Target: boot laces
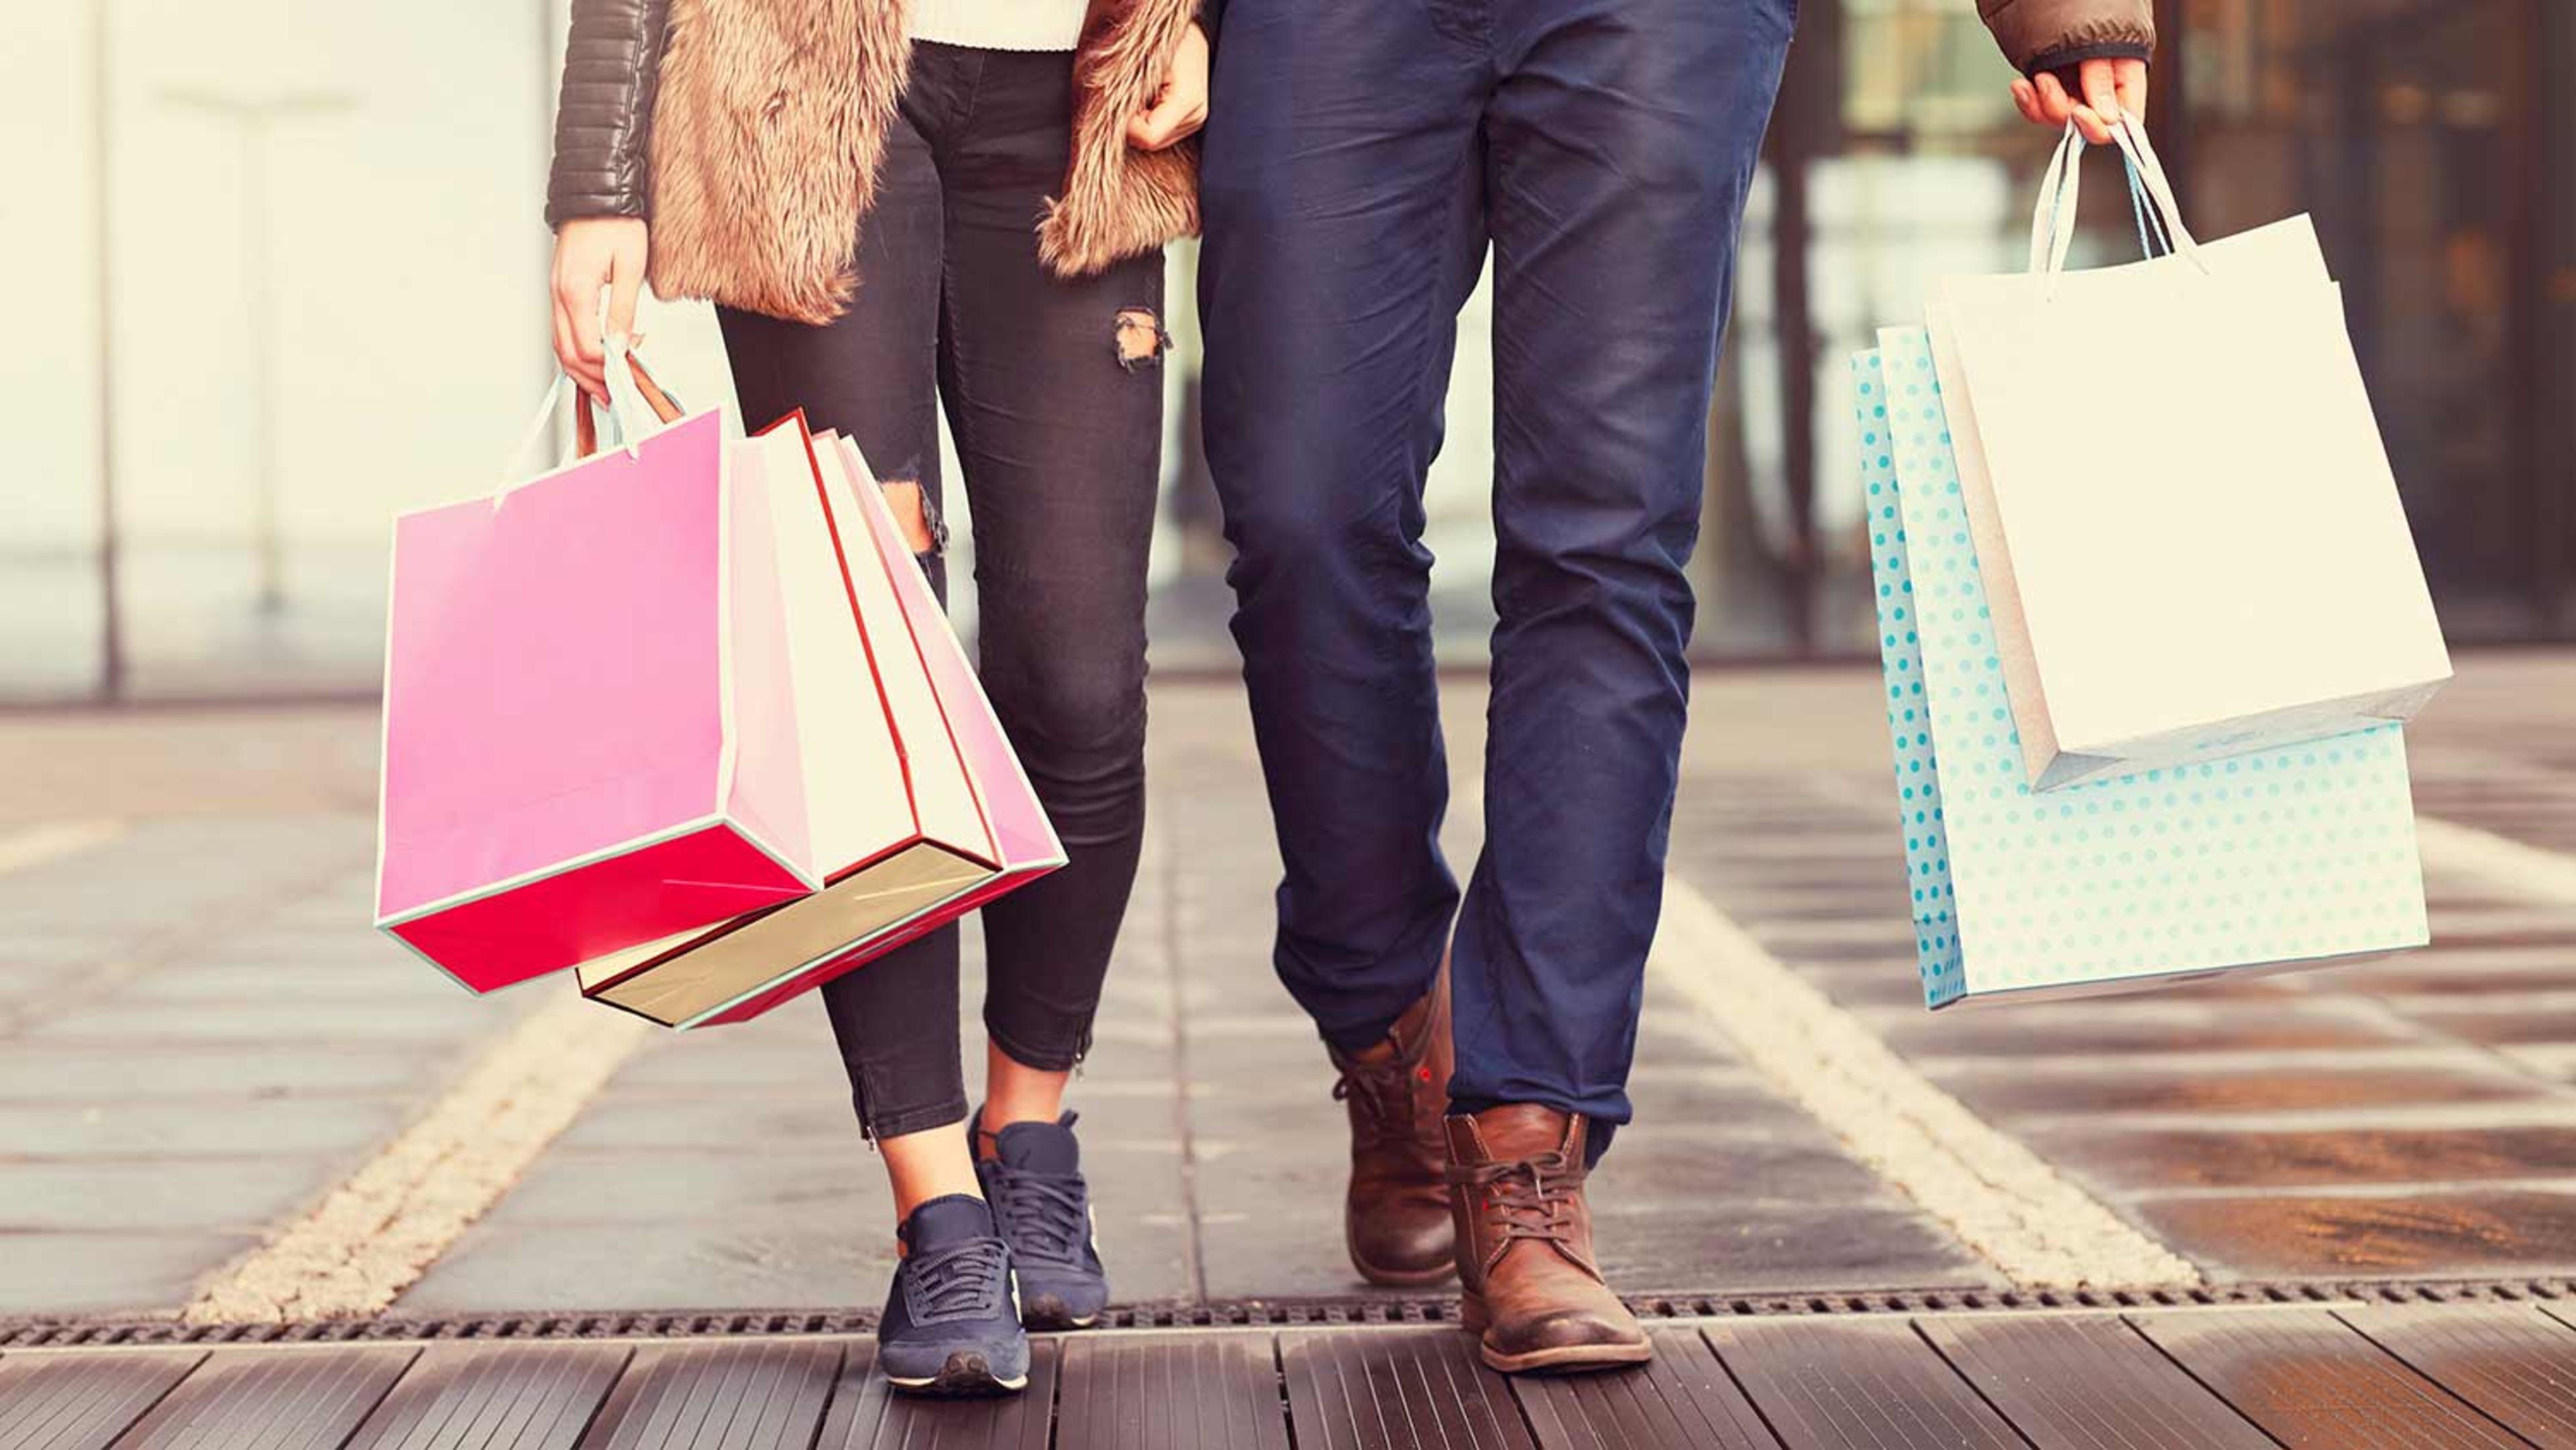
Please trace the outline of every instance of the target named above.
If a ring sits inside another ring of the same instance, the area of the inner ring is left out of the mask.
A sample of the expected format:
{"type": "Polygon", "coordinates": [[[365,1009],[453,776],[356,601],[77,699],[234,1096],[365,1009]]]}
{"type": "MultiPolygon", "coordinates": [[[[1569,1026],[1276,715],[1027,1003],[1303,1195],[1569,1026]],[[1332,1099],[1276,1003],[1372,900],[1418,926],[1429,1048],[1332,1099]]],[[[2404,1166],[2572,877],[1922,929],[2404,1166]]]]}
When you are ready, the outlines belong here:
{"type": "Polygon", "coordinates": [[[1584,1176],[1561,1151],[1552,1151],[1529,1159],[1461,1165],[1451,1169],[1452,1183],[1475,1190],[1499,1231],[1500,1248],[1519,1240],[1534,1240],[1560,1246],[1570,1245],[1572,1226],[1571,1204],[1584,1176]]]}
{"type": "Polygon", "coordinates": [[[915,1252],[906,1260],[908,1306],[915,1324],[928,1324],[981,1317],[990,1312],[1002,1293],[1009,1270],[1008,1246],[999,1238],[977,1238],[928,1252],[915,1252]]]}
{"type": "Polygon", "coordinates": [[[1376,1063],[1352,1063],[1343,1067],[1332,1089],[1333,1099],[1356,1105],[1355,1135],[1363,1145],[1411,1142],[1422,1133],[1414,1108],[1413,1087],[1417,1075],[1428,1070],[1400,1059],[1376,1063]]]}

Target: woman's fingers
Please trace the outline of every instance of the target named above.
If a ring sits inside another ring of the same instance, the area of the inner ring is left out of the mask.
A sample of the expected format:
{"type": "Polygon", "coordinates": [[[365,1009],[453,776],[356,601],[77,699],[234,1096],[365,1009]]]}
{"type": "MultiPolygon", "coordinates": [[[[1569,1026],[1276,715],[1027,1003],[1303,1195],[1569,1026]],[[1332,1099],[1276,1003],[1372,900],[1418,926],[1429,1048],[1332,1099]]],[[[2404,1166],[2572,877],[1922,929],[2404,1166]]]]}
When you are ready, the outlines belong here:
{"type": "Polygon", "coordinates": [[[1171,94],[1150,110],[1131,120],[1128,130],[1129,143],[1138,149],[1153,151],[1164,150],[1198,131],[1204,125],[1206,114],[1204,103],[1171,94]]]}
{"type": "Polygon", "coordinates": [[[580,353],[574,319],[582,310],[574,296],[559,284],[555,294],[553,310],[554,348],[561,370],[595,399],[605,402],[604,368],[585,362],[580,353]]]}
{"type": "Polygon", "coordinates": [[[609,325],[620,337],[631,336],[650,253],[646,224],[637,218],[601,217],[569,220],[558,229],[552,274],[557,354],[565,372],[601,403],[607,401],[600,295],[604,287],[609,291],[609,325]]]}
{"type": "Polygon", "coordinates": [[[1163,82],[1150,108],[1131,118],[1126,132],[1130,146],[1145,150],[1164,150],[1201,129],[1208,115],[1210,49],[1204,31],[1194,22],[1183,34],[1170,61],[1163,82]]]}
{"type": "Polygon", "coordinates": [[[1163,110],[1161,104],[1156,107],[1132,117],[1127,128],[1127,139],[1130,146],[1142,150],[1158,150],[1168,143],[1161,131],[1163,110]]]}
{"type": "Polygon", "coordinates": [[[560,368],[569,375],[574,361],[567,312],[560,291],[552,294],[550,316],[552,346],[560,368]]]}
{"type": "Polygon", "coordinates": [[[641,278],[631,266],[619,266],[610,279],[607,327],[609,334],[624,340],[630,350],[636,341],[635,322],[641,287],[641,278]]]}

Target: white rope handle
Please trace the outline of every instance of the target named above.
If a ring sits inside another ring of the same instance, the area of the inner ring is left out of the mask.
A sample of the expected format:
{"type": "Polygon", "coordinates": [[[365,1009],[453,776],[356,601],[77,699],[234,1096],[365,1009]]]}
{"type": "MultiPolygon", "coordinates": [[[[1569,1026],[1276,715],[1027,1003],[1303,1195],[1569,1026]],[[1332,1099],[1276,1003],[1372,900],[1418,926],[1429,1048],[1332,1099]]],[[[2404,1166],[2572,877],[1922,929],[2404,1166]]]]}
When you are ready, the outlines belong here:
{"type": "Polygon", "coordinates": [[[2113,131],[2113,138],[2145,186],[2165,225],[2165,232],[2173,248],[2206,273],[2209,269],[2197,242],[2183,222],[2179,203],[2169,178],[2153,148],[2143,121],[2123,110],[2113,131]]]}
{"type": "Polygon", "coordinates": [[[2032,220],[2029,271],[2035,274],[2051,272],[2051,258],[2061,254],[2054,241],[2061,228],[2071,238],[2080,186],[2080,158],[2086,142],[2071,121],[2057,146],[2044,177],[2032,220]]]}
{"type": "MultiPolygon", "coordinates": [[[[2081,188],[2081,157],[2086,144],[2078,128],[2070,121],[2043,181],[2033,220],[2029,271],[2054,278],[2064,272],[2076,228],[2081,188]]],[[[2111,132],[2127,163],[2133,189],[2142,185],[2171,246],[2205,272],[2209,269],[2197,243],[2183,223],[2175,194],[2138,118],[2123,112],[2111,132]]]]}
{"type": "Polygon", "coordinates": [[[605,379],[610,401],[609,412],[629,457],[635,456],[636,445],[663,426],[657,414],[643,396],[627,357],[632,340],[622,334],[608,333],[604,335],[605,379]]]}
{"type": "MultiPolygon", "coordinates": [[[[637,443],[650,431],[658,431],[659,421],[653,409],[644,401],[626,364],[628,341],[623,337],[607,336],[603,339],[609,400],[603,412],[605,431],[633,457],[637,443]]],[[[492,496],[495,505],[531,479],[524,471],[529,457],[552,427],[567,395],[570,378],[558,368],[518,445],[508,454],[492,496]]],[[[554,467],[570,461],[570,445],[556,452],[554,467]]]]}
{"type": "Polygon", "coordinates": [[[544,396],[520,441],[507,457],[500,470],[500,480],[495,496],[503,495],[519,482],[529,454],[539,445],[554,422],[565,395],[568,378],[558,368],[544,396]]]}

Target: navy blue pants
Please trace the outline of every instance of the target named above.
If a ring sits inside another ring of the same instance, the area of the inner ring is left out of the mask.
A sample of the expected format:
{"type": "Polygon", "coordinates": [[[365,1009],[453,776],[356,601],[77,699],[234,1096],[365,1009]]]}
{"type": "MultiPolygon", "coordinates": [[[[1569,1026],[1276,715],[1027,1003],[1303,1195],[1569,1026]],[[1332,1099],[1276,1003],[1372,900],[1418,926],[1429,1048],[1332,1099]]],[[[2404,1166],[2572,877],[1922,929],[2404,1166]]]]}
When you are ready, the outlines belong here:
{"type": "Polygon", "coordinates": [[[1226,511],[1239,642],[1282,853],[1276,969],[1331,1044],[1369,1046],[1429,987],[1453,930],[1458,1105],[1535,1101],[1624,1123],[1646,956],[1656,925],[1687,702],[1686,648],[1695,606],[1685,573],[1701,515],[1710,393],[1741,214],[1793,25],[1795,0],[1230,0],[1222,12],[1203,174],[1206,452],[1226,511]],[[1436,842],[1448,797],[1430,629],[1422,488],[1439,444],[1457,317],[1491,244],[1494,278],[1496,606],[1482,854],[1463,895],[1436,842]]]}

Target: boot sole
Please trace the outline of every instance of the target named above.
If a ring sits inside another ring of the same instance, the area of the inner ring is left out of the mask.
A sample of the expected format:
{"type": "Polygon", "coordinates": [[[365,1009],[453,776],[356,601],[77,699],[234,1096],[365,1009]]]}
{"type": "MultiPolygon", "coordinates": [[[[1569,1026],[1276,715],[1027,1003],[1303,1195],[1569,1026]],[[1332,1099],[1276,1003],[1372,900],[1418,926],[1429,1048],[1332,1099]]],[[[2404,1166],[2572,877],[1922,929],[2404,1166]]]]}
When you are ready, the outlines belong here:
{"type": "Polygon", "coordinates": [[[1650,1362],[1655,1355],[1651,1343],[1564,1346],[1514,1355],[1502,1354],[1479,1340],[1479,1356],[1486,1365],[1502,1373],[1574,1373],[1615,1368],[1650,1362]]]}
{"type": "Polygon", "coordinates": [[[1655,1356],[1651,1341],[1641,1338],[1633,1342],[1562,1346],[1513,1354],[1502,1353],[1482,1339],[1491,1321],[1481,1296],[1463,1293],[1461,1301],[1461,1328],[1478,1336],[1478,1357],[1489,1367],[1501,1373],[1576,1373],[1649,1363],[1655,1356]]]}

